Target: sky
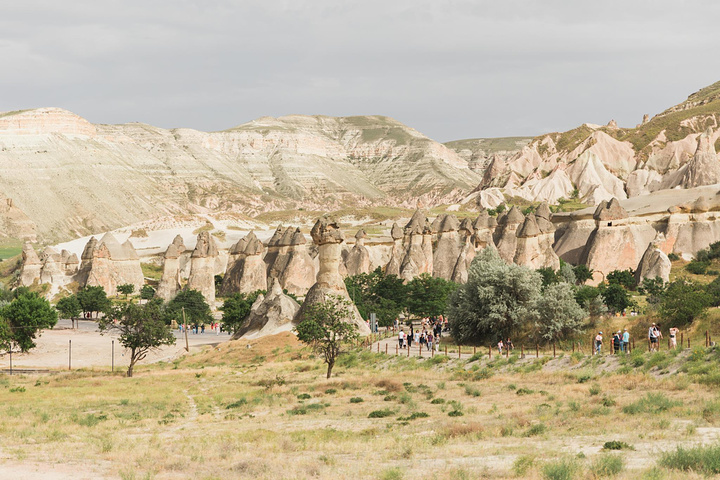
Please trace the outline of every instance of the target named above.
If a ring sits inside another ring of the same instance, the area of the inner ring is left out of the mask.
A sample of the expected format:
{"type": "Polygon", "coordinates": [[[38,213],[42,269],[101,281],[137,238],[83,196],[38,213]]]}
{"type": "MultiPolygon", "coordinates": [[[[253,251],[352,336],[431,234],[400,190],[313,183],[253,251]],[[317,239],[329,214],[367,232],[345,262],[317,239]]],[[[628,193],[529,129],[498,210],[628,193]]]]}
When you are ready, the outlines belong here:
{"type": "Polygon", "coordinates": [[[317,114],[339,116],[380,114],[392,117],[442,142],[465,138],[535,135],[571,129],[585,122],[603,124],[613,119],[626,128],[638,124],[645,113],[655,115],[701,88],[720,80],[716,49],[719,38],[720,1],[606,0],[601,2],[545,0],[456,1],[452,0],[281,0],[244,1],[182,0],[22,0],[0,4],[0,111],[49,106],[67,108],[94,123],[142,122],[166,128],[184,127],[207,131],[224,130],[262,116],[317,114]]]}

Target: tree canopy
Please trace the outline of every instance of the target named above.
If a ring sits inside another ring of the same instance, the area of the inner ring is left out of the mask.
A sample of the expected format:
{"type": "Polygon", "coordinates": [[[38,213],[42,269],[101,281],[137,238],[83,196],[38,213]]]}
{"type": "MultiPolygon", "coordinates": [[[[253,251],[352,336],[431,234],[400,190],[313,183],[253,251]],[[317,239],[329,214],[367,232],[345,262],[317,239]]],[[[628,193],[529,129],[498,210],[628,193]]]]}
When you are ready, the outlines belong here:
{"type": "Polygon", "coordinates": [[[26,352],[35,347],[35,340],[41,330],[54,327],[57,322],[57,312],[47,300],[30,291],[22,294],[0,309],[0,343],[5,350],[19,348],[21,352],[26,352]]]}
{"type": "Polygon", "coordinates": [[[107,297],[105,290],[102,286],[85,286],[77,292],[76,296],[81,306],[83,312],[88,312],[93,313],[104,312],[111,307],[112,303],[107,297]]]}
{"type": "Polygon", "coordinates": [[[183,290],[176,295],[166,306],[166,320],[168,324],[173,319],[180,323],[183,321],[182,309],[184,308],[185,314],[185,318],[188,324],[201,324],[213,321],[210,307],[207,303],[202,293],[196,290],[183,290]]]}
{"type": "Polygon", "coordinates": [[[453,282],[424,273],[412,279],[407,285],[407,309],[410,314],[420,317],[427,317],[438,316],[445,313],[449,296],[454,291],[458,288],[458,284],[453,282]]]}
{"type": "Polygon", "coordinates": [[[226,298],[220,309],[223,313],[222,316],[223,327],[226,331],[235,332],[241,328],[250,313],[252,305],[260,294],[266,292],[258,290],[249,294],[241,293],[236,293],[226,298]]]}
{"type": "Polygon", "coordinates": [[[382,269],[378,268],[370,273],[345,277],[345,284],[350,297],[353,301],[362,317],[367,319],[371,313],[376,313],[379,326],[390,326],[402,310],[406,307],[407,293],[407,288],[402,279],[395,275],[386,275],[382,269]]]}

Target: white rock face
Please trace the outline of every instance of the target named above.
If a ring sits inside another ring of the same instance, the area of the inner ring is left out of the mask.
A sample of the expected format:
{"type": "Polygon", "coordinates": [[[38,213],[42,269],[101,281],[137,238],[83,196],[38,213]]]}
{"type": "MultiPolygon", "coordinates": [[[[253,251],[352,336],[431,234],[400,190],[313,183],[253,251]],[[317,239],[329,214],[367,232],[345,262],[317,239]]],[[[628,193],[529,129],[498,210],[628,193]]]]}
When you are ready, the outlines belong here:
{"type": "Polygon", "coordinates": [[[667,255],[660,249],[659,245],[665,242],[664,235],[659,234],[654,241],[650,243],[635,271],[635,278],[637,283],[640,284],[646,279],[660,278],[665,282],[669,282],[671,267],[671,263],[667,255]]]}

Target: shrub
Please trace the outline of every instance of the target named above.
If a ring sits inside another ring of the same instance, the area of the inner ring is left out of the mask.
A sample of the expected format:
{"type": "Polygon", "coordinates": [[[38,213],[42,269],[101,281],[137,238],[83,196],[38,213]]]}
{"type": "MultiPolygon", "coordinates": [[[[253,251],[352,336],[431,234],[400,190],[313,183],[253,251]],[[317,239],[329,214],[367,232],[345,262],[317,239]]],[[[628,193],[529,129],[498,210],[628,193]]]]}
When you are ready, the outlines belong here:
{"type": "Polygon", "coordinates": [[[406,417],[402,417],[398,418],[398,420],[403,421],[410,421],[419,418],[426,418],[430,415],[425,412],[413,412],[413,413],[406,417]]]}
{"type": "Polygon", "coordinates": [[[601,389],[599,385],[593,385],[589,388],[589,392],[590,396],[593,396],[598,395],[601,393],[601,389]]]}
{"type": "Polygon", "coordinates": [[[313,411],[317,411],[326,408],[327,404],[317,403],[312,404],[302,405],[297,406],[292,409],[286,412],[290,415],[305,415],[313,411]]]}
{"type": "Polygon", "coordinates": [[[535,460],[535,456],[529,455],[522,455],[517,458],[513,464],[513,471],[516,476],[521,477],[525,476],[529,469],[533,467],[535,460]]]}
{"type": "Polygon", "coordinates": [[[591,463],[590,470],[596,478],[610,477],[617,475],[623,470],[624,464],[623,459],[618,455],[605,454],[599,457],[591,463]]]}
{"type": "Polygon", "coordinates": [[[463,416],[464,414],[462,411],[458,410],[453,410],[449,412],[448,411],[448,416],[452,417],[456,417],[463,416]]]}
{"type": "Polygon", "coordinates": [[[435,398],[429,403],[434,404],[441,404],[445,403],[445,399],[441,398],[435,398]]]}
{"type": "Polygon", "coordinates": [[[634,447],[625,442],[615,440],[617,441],[610,441],[606,442],[603,446],[603,450],[634,450],[634,447]]]}
{"type": "Polygon", "coordinates": [[[709,265],[709,262],[699,261],[694,260],[687,264],[685,268],[690,273],[698,275],[702,275],[706,274],[707,269],[709,265]]]}
{"type": "Polygon", "coordinates": [[[542,477],[546,480],[572,480],[578,472],[580,468],[579,464],[573,459],[568,458],[546,463],[542,468],[542,477]]]}
{"type": "Polygon", "coordinates": [[[669,253],[668,256],[669,260],[674,261],[676,261],[680,259],[679,255],[678,255],[674,253],[669,253]]]}
{"type": "Polygon", "coordinates": [[[471,385],[465,385],[465,390],[466,394],[472,396],[476,397],[480,397],[481,396],[481,392],[476,388],[471,385]]]}
{"type": "Polygon", "coordinates": [[[520,388],[516,390],[516,394],[519,395],[527,395],[535,393],[534,390],[529,389],[525,388],[520,388]]]}
{"type": "Polygon", "coordinates": [[[312,398],[310,394],[306,393],[304,393],[297,396],[298,401],[299,400],[304,400],[312,398]]]}
{"type": "Polygon", "coordinates": [[[663,467],[676,470],[700,472],[706,475],[715,475],[720,474],[720,443],[714,445],[693,447],[689,448],[678,446],[675,452],[664,452],[660,458],[659,465],[663,467]]]}
{"type": "Polygon", "coordinates": [[[225,409],[229,409],[238,408],[247,404],[247,399],[243,397],[236,401],[227,405],[225,409]]]}
{"type": "Polygon", "coordinates": [[[333,388],[328,388],[330,389],[326,389],[324,393],[329,395],[334,394],[338,391],[337,390],[333,388]]]}
{"type": "Polygon", "coordinates": [[[648,393],[646,396],[639,400],[626,406],[622,409],[624,413],[632,415],[642,413],[646,413],[650,412],[655,413],[669,410],[676,406],[682,405],[682,401],[675,401],[670,399],[662,393],[648,393]]]}
{"type": "Polygon", "coordinates": [[[368,418],[383,418],[388,417],[393,415],[395,413],[391,410],[387,409],[382,409],[384,410],[376,410],[371,412],[368,416],[368,418]]]}
{"type": "Polygon", "coordinates": [[[547,429],[546,425],[542,423],[539,423],[532,426],[525,432],[523,436],[527,437],[538,436],[536,435],[541,435],[547,431],[547,429]]]}
{"type": "Polygon", "coordinates": [[[359,397],[353,397],[351,398],[350,399],[350,403],[361,403],[363,402],[363,398],[359,397]]]}

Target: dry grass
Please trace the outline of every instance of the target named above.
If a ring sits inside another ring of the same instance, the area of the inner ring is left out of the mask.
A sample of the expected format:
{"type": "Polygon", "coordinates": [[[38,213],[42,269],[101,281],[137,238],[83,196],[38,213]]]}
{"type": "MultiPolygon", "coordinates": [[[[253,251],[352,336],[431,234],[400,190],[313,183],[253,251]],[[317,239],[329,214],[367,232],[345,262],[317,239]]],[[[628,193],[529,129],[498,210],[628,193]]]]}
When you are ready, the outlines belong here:
{"type": "MultiPolygon", "coordinates": [[[[391,358],[368,352],[355,352],[336,366],[336,376],[326,381],[322,365],[288,333],[251,342],[229,342],[171,363],[142,366],[133,379],[91,370],[40,376],[0,377],[0,435],[5,455],[15,462],[47,462],[104,472],[105,478],[202,479],[259,478],[425,478],[450,479],[473,478],[516,478],[515,463],[524,469],[520,478],[541,478],[544,467],[573,457],[580,476],[591,478],[590,468],[603,462],[602,446],[609,441],[624,442],[636,449],[616,452],[626,466],[616,478],[639,478],[656,467],[657,452],[711,440],[720,430],[714,424],[720,416],[717,388],[690,382],[685,374],[660,377],[639,369],[624,375],[606,367],[611,359],[583,361],[572,368],[560,358],[526,374],[521,363],[490,366],[486,359],[435,364],[426,359],[391,358]],[[470,382],[463,373],[477,367],[497,370],[492,377],[470,382]],[[661,406],[651,414],[624,412],[649,405],[661,406]],[[370,418],[373,411],[388,411],[389,417],[370,418]],[[579,375],[584,372],[592,378],[580,384],[579,375]],[[640,407],[627,408],[645,399],[640,407]]],[[[660,469],[657,478],[699,478],[695,474],[660,469]]]]}

